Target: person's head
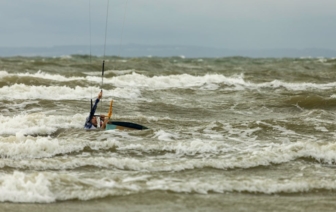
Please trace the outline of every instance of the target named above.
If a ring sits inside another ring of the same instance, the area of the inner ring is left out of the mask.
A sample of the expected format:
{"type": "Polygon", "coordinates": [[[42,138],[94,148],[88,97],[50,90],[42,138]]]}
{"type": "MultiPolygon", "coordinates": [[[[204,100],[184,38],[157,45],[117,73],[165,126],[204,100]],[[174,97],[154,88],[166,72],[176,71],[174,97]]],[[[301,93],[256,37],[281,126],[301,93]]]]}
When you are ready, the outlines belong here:
{"type": "Polygon", "coordinates": [[[96,116],[93,116],[92,120],[91,118],[91,122],[96,128],[97,126],[97,121],[96,116]]]}

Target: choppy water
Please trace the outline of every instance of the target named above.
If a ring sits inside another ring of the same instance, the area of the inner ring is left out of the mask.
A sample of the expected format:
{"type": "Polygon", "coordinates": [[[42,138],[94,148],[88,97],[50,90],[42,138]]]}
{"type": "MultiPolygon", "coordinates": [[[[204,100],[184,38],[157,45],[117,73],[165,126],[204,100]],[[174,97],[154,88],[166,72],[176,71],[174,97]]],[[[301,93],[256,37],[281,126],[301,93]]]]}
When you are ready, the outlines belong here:
{"type": "Polygon", "coordinates": [[[102,85],[101,72],[102,58],[92,58],[92,63],[87,56],[71,56],[58,58],[0,58],[0,201],[4,202],[1,207],[15,210],[18,205],[8,203],[65,203],[65,208],[85,204],[87,208],[99,208],[96,201],[126,210],[138,207],[148,210],[188,210],[199,209],[222,210],[294,210],[303,211],[320,209],[333,211],[336,207],[336,165],[336,112],[336,60],[319,58],[277,59],[252,59],[239,57],[198,59],[172,58],[107,58],[103,89],[104,95],[103,102],[98,108],[98,113],[107,113],[109,101],[114,100],[113,119],[138,123],[147,126],[151,130],[139,131],[84,131],[83,125],[90,108],[90,99],[96,97],[102,85]],[[147,207],[138,202],[145,202],[147,207]]]}

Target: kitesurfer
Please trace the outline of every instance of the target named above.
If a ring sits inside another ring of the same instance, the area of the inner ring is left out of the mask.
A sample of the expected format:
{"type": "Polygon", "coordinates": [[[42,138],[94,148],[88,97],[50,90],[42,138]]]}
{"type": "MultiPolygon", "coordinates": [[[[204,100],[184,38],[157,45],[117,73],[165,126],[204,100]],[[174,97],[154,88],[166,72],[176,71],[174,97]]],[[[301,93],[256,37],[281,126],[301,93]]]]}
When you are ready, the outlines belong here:
{"type": "MultiPolygon", "coordinates": [[[[96,116],[94,115],[98,104],[100,100],[102,97],[102,90],[98,95],[97,100],[96,98],[94,106],[91,109],[89,116],[86,119],[85,126],[84,124],[84,129],[97,129],[98,125],[98,121],[96,116]]],[[[100,123],[101,129],[105,129],[108,119],[104,120],[105,116],[104,115],[100,115],[100,123]]]]}

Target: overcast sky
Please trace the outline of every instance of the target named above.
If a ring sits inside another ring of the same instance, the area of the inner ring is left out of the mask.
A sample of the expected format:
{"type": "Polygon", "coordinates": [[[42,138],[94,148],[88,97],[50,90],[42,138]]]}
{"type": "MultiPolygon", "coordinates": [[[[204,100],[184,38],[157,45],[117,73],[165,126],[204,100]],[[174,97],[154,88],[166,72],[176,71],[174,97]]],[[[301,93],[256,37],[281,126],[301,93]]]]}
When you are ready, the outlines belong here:
{"type": "MultiPolygon", "coordinates": [[[[110,0],[108,21],[107,44],[127,44],[131,43],[157,45],[185,45],[239,49],[300,48],[326,48],[336,50],[336,0],[110,0]],[[123,28],[124,14],[126,14],[125,23],[123,28]]],[[[0,0],[0,47],[39,47],[63,45],[90,45],[90,21],[91,23],[91,43],[100,45],[104,44],[106,11],[107,7],[107,0],[47,0],[0,0]]]]}

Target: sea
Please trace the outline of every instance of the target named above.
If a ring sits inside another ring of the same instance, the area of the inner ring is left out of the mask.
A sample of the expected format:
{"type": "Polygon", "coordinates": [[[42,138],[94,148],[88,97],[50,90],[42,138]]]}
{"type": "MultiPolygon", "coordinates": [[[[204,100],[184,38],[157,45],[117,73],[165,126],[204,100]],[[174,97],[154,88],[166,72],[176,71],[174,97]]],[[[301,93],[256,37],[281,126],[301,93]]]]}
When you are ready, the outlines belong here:
{"type": "Polygon", "coordinates": [[[228,57],[221,58],[151,57],[127,58],[107,56],[70,55],[58,57],[0,57],[0,211],[32,211],[36,212],[53,211],[224,211],[336,211],[336,58],[262,58],[228,57]],[[102,89],[103,97],[95,114],[108,114],[110,100],[114,100],[112,120],[136,123],[150,128],[146,130],[84,130],[84,122],[90,111],[91,104],[102,89]],[[102,62],[105,61],[105,70],[102,74],[102,62]]]}

